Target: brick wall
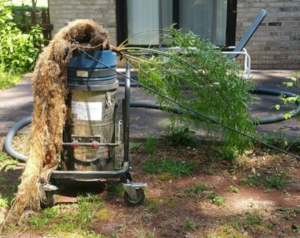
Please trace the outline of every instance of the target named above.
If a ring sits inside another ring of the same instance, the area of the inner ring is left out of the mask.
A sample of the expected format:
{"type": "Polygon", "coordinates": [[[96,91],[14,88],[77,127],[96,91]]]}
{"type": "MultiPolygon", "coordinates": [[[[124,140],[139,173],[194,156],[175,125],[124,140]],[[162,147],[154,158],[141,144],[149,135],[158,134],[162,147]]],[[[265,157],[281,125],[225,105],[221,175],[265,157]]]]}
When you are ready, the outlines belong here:
{"type": "Polygon", "coordinates": [[[238,42],[243,34],[262,8],[266,10],[267,14],[264,20],[246,46],[246,48],[251,57],[252,63],[252,69],[295,69],[300,70],[300,0],[287,0],[283,1],[269,0],[238,0],[237,13],[237,26],[236,41],[238,42]]]}
{"type": "Polygon", "coordinates": [[[111,43],[115,45],[116,43],[116,11],[115,0],[90,0],[86,1],[76,0],[48,0],[49,4],[50,16],[50,22],[54,25],[53,35],[56,33],[69,22],[76,19],[93,19],[97,23],[107,30],[110,36],[111,43]]]}
{"type": "MultiPolygon", "coordinates": [[[[237,12],[237,28],[236,41],[238,42],[241,37],[263,7],[267,12],[267,16],[246,46],[246,48],[250,55],[252,60],[252,69],[296,69],[300,70],[300,0],[238,0],[237,12]]],[[[91,0],[87,1],[75,0],[49,0],[49,5],[51,22],[54,27],[54,34],[61,28],[65,26],[69,21],[80,18],[91,18],[108,30],[112,44],[116,45],[116,6],[115,0],[91,0]]]]}

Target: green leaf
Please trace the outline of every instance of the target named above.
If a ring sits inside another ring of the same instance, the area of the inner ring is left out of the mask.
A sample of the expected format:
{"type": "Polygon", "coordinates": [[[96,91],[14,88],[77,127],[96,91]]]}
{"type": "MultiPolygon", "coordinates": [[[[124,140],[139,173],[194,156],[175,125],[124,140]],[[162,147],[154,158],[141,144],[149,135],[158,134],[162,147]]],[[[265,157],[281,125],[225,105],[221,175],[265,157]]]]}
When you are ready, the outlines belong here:
{"type": "Polygon", "coordinates": [[[30,63],[34,62],[34,59],[30,58],[27,58],[27,59],[30,63]]]}
{"type": "Polygon", "coordinates": [[[293,82],[284,82],[282,83],[288,87],[290,87],[294,86],[293,82]]]}
{"type": "Polygon", "coordinates": [[[283,116],[286,120],[291,118],[292,116],[292,114],[288,112],[284,113],[284,116],[283,116]]]}
{"type": "Polygon", "coordinates": [[[295,82],[297,81],[296,77],[290,76],[292,77],[287,77],[285,78],[290,79],[295,82]]]}

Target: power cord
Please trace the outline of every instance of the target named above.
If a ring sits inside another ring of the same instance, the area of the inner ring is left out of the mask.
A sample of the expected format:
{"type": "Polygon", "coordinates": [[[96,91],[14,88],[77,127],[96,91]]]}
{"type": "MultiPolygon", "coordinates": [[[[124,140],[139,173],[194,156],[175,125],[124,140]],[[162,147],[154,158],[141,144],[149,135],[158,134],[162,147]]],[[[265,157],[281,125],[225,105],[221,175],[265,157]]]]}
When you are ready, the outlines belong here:
{"type": "Polygon", "coordinates": [[[237,133],[241,135],[259,143],[263,145],[283,153],[287,155],[297,159],[300,160],[300,157],[296,155],[284,150],[277,147],[269,144],[259,139],[253,137],[237,130],[218,121],[206,115],[196,111],[177,102],[171,98],[168,97],[143,84],[114,69],[102,62],[92,56],[80,48],[79,50],[87,56],[106,67],[109,68],[116,73],[133,82],[139,86],[144,88],[165,99],[169,101],[182,108],[186,109],[186,110],[191,112],[198,116],[202,117],[208,120],[221,126],[237,133]]]}

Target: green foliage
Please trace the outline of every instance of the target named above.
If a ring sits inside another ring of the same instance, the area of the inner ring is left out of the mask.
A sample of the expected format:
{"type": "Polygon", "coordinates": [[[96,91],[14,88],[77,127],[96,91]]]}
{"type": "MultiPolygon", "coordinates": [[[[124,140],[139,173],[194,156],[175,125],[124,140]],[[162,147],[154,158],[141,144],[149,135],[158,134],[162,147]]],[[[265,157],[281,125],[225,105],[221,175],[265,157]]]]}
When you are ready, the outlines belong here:
{"type": "Polygon", "coordinates": [[[241,179],[241,181],[245,183],[250,186],[258,186],[260,182],[259,181],[260,174],[259,173],[255,173],[255,174],[248,175],[248,176],[241,179]]]}
{"type": "Polygon", "coordinates": [[[197,198],[200,198],[201,196],[201,194],[202,192],[207,190],[209,188],[206,185],[198,184],[199,185],[195,184],[193,186],[185,189],[184,191],[190,194],[192,194],[196,195],[197,198]]]}
{"type": "Polygon", "coordinates": [[[80,196],[78,202],[78,206],[79,210],[76,216],[76,221],[82,228],[86,228],[90,225],[95,214],[96,209],[101,207],[103,203],[103,200],[97,196],[91,195],[88,194],[86,197],[80,196]]]}
{"type": "Polygon", "coordinates": [[[149,231],[145,231],[142,226],[140,230],[139,230],[134,227],[135,232],[137,233],[136,236],[138,238],[155,238],[155,227],[151,233],[149,231]]]}
{"type": "Polygon", "coordinates": [[[226,190],[229,192],[234,193],[238,193],[239,191],[239,189],[237,187],[233,186],[229,186],[226,190]]]}
{"type": "MultiPolygon", "coordinates": [[[[20,29],[21,25],[24,29],[24,25],[28,26],[27,28],[29,28],[30,23],[31,25],[31,16],[32,6],[28,5],[24,5],[24,1],[22,1],[22,5],[16,5],[16,3],[13,4],[15,5],[9,5],[9,7],[13,13],[14,15],[14,21],[20,29]],[[21,14],[22,10],[25,14],[21,14]]],[[[34,16],[36,17],[35,20],[38,24],[41,24],[43,20],[41,14],[39,13],[43,10],[47,10],[49,8],[47,7],[36,6],[35,10],[37,14],[34,16]]],[[[20,3],[18,4],[21,4],[21,0],[20,3]]]]}
{"type": "Polygon", "coordinates": [[[21,77],[20,74],[11,72],[6,70],[4,64],[1,64],[0,62],[0,91],[11,87],[15,85],[17,83],[21,81],[21,77]]]}
{"type": "Polygon", "coordinates": [[[237,161],[238,155],[238,151],[233,147],[223,147],[219,149],[217,149],[218,154],[219,152],[220,160],[225,160],[230,162],[237,161]]]}
{"type": "Polygon", "coordinates": [[[109,195],[116,196],[122,196],[125,190],[124,189],[123,185],[119,183],[109,182],[107,184],[107,191],[109,195]]]}
{"type": "Polygon", "coordinates": [[[158,199],[156,198],[146,198],[144,202],[144,203],[147,207],[147,210],[151,211],[149,212],[154,212],[154,213],[158,212],[159,208],[158,199]]]}
{"type": "MultiPolygon", "coordinates": [[[[254,231],[260,230],[264,228],[265,227],[261,226],[263,221],[263,218],[259,213],[248,210],[245,215],[247,216],[244,218],[240,218],[239,216],[235,215],[231,217],[230,222],[233,227],[236,228],[250,229],[254,231]]],[[[236,236],[239,237],[241,236],[236,236]]]]}
{"type": "Polygon", "coordinates": [[[12,11],[9,7],[4,6],[4,2],[0,2],[0,31],[1,35],[0,42],[0,63],[7,71],[12,72],[17,72],[22,73],[31,71],[34,67],[35,63],[40,51],[40,49],[43,45],[43,39],[42,28],[38,26],[34,26],[31,31],[27,34],[23,34],[16,24],[13,20],[13,16],[12,11]]]}
{"type": "Polygon", "coordinates": [[[201,41],[198,36],[192,33],[184,34],[181,30],[177,30],[172,27],[161,36],[165,46],[170,47],[168,51],[162,51],[151,49],[143,49],[136,47],[128,47],[121,45],[120,50],[126,50],[124,57],[131,66],[139,72],[139,82],[149,86],[148,93],[153,94],[150,88],[165,96],[157,96],[157,103],[163,106],[167,106],[166,110],[177,107],[176,102],[184,106],[180,108],[181,114],[171,114],[171,118],[176,116],[180,122],[194,122],[196,126],[203,126],[210,135],[218,136],[221,129],[222,133],[222,138],[226,145],[235,146],[240,154],[252,144],[249,139],[229,129],[221,127],[207,119],[199,116],[198,114],[186,109],[189,108],[212,118],[228,126],[251,136],[255,135],[255,131],[248,110],[247,103],[252,97],[248,90],[253,86],[250,80],[243,78],[240,74],[240,66],[236,63],[223,56],[219,50],[214,49],[213,45],[208,41],[201,41]],[[166,97],[170,97],[173,101],[169,101],[166,97]],[[149,55],[144,55],[145,51],[149,55]]]}
{"type": "Polygon", "coordinates": [[[185,123],[185,125],[179,125],[178,121],[173,118],[173,119],[170,124],[165,126],[166,133],[165,137],[168,139],[168,143],[170,143],[175,146],[187,146],[194,147],[200,144],[199,143],[199,142],[195,136],[195,131],[191,131],[189,128],[188,123],[185,123]]]}
{"type": "Polygon", "coordinates": [[[213,203],[214,203],[219,206],[220,206],[225,202],[226,198],[221,196],[216,196],[216,194],[214,193],[210,193],[207,197],[207,198],[212,199],[213,203]]]}
{"type": "Polygon", "coordinates": [[[195,230],[199,228],[200,226],[200,224],[195,222],[187,217],[185,221],[185,228],[189,230],[195,230]]]}
{"type": "Polygon", "coordinates": [[[58,215],[58,208],[56,207],[50,207],[52,208],[48,208],[42,211],[43,218],[44,217],[50,219],[55,219],[58,215]]]}
{"type": "Polygon", "coordinates": [[[4,197],[2,197],[1,193],[0,196],[0,209],[3,208],[7,207],[8,205],[8,199],[4,197]]]}
{"type": "Polygon", "coordinates": [[[268,229],[273,230],[275,228],[275,224],[271,223],[270,222],[267,226],[268,229]]]}
{"type": "MultiPolygon", "coordinates": [[[[252,236],[250,236],[242,233],[245,233],[242,231],[243,232],[238,231],[230,226],[220,226],[218,230],[219,232],[217,234],[213,235],[209,235],[208,238],[252,238],[252,236]]],[[[260,238],[262,238],[261,236],[260,238]]]]}
{"type": "Polygon", "coordinates": [[[197,166],[197,162],[193,162],[175,161],[170,159],[168,160],[162,160],[148,159],[145,164],[144,170],[149,173],[157,173],[168,172],[172,174],[175,178],[179,178],[182,174],[187,174],[185,175],[191,176],[195,167],[197,166]]]}
{"type": "MultiPolygon", "coordinates": [[[[280,127],[277,129],[278,135],[276,135],[272,132],[262,136],[262,140],[266,143],[280,148],[285,149],[291,145],[288,144],[290,144],[286,137],[284,135],[284,128],[280,127]]],[[[291,143],[292,144],[296,142],[291,143]]]]}
{"type": "MultiPolygon", "coordinates": [[[[300,81],[299,83],[300,77],[300,71],[293,73],[293,76],[288,77],[286,78],[291,80],[287,82],[284,82],[282,83],[288,87],[296,87],[299,94],[300,90],[300,81]]],[[[287,97],[283,94],[279,97],[282,101],[285,106],[290,107],[291,103],[299,103],[300,101],[300,96],[298,95],[291,97],[287,97]]],[[[284,114],[284,118],[287,119],[291,118],[293,115],[292,116],[291,112],[287,112],[284,114]]],[[[278,104],[274,106],[278,111],[281,107],[281,105],[278,104]]]]}
{"type": "Polygon", "coordinates": [[[49,219],[44,217],[36,216],[34,217],[33,217],[28,220],[30,225],[33,226],[38,227],[42,227],[46,225],[49,221],[49,219]]]}
{"type": "Polygon", "coordinates": [[[140,148],[141,144],[142,143],[130,143],[129,145],[129,149],[132,150],[138,150],[140,148]]]}
{"type": "Polygon", "coordinates": [[[247,216],[246,220],[243,225],[246,229],[247,228],[252,225],[261,225],[263,220],[263,219],[260,214],[255,213],[251,211],[247,211],[246,216],[247,216]]]}
{"type": "Polygon", "coordinates": [[[152,155],[156,147],[157,143],[157,138],[151,135],[149,131],[147,131],[146,138],[146,140],[144,144],[144,147],[146,151],[149,155],[152,155]]]}
{"type": "Polygon", "coordinates": [[[282,189],[290,183],[289,179],[288,179],[286,174],[277,170],[274,174],[271,175],[266,177],[266,181],[268,186],[276,188],[281,190],[282,189]]]}
{"type": "Polygon", "coordinates": [[[18,163],[19,162],[11,158],[8,154],[4,153],[1,153],[0,151],[0,168],[4,169],[5,170],[13,170],[18,163]]]}

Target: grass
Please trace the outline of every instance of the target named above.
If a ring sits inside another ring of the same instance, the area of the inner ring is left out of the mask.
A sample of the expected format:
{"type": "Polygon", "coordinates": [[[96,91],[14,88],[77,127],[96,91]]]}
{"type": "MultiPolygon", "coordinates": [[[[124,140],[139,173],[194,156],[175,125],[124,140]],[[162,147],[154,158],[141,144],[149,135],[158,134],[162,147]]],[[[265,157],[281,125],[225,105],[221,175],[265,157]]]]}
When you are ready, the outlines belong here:
{"type": "Polygon", "coordinates": [[[148,211],[155,213],[158,212],[159,206],[159,199],[161,198],[157,197],[159,198],[153,197],[155,198],[146,198],[144,202],[144,203],[146,206],[148,211]]]}
{"type": "Polygon", "coordinates": [[[257,225],[261,225],[263,220],[262,216],[260,214],[252,212],[253,211],[247,211],[246,216],[246,220],[243,225],[244,228],[249,228],[250,226],[257,225]]]}
{"type": "Polygon", "coordinates": [[[0,65],[0,91],[3,90],[10,88],[14,86],[19,82],[21,81],[21,76],[20,74],[10,73],[12,72],[7,72],[1,64],[0,65]]]}
{"type": "Polygon", "coordinates": [[[169,143],[176,146],[188,146],[193,148],[194,147],[200,144],[200,142],[195,136],[195,131],[191,131],[189,128],[188,124],[184,125],[179,125],[177,122],[173,121],[170,124],[165,126],[166,135],[165,136],[169,143]]]}
{"type": "Polygon", "coordinates": [[[157,143],[157,138],[150,134],[148,130],[146,136],[146,140],[144,144],[144,148],[147,153],[147,154],[152,155],[156,147],[157,143]]]}
{"type": "Polygon", "coordinates": [[[207,197],[207,198],[212,199],[212,202],[217,205],[220,206],[225,202],[226,198],[222,196],[218,196],[214,193],[210,193],[207,197]]]}
{"type": "Polygon", "coordinates": [[[217,150],[217,151],[219,155],[219,158],[221,161],[224,160],[231,162],[237,161],[238,155],[238,151],[236,149],[229,147],[223,147],[217,150]]]}
{"type": "MultiPolygon", "coordinates": [[[[181,148],[180,152],[190,156],[188,162],[183,162],[179,155],[176,162],[172,156],[168,157],[163,154],[160,146],[153,154],[153,160],[147,155],[140,144],[134,154],[138,157],[135,162],[142,161],[137,165],[149,169],[153,175],[145,173],[141,170],[134,172],[133,176],[136,182],[144,181],[149,183],[149,190],[143,205],[136,207],[125,207],[121,197],[124,191],[122,184],[113,180],[108,182],[106,201],[102,199],[99,195],[83,193],[78,195],[78,202],[69,204],[61,203],[44,210],[37,215],[26,220],[27,231],[33,234],[48,237],[67,237],[88,238],[139,237],[143,238],[162,237],[173,237],[176,231],[177,237],[202,237],[203,231],[207,232],[205,237],[218,238],[281,237],[278,231],[299,237],[299,224],[298,217],[300,213],[300,205],[289,207],[272,209],[272,205],[266,205],[266,210],[254,201],[244,210],[228,214],[230,199],[238,192],[239,196],[244,194],[245,190],[252,189],[244,185],[260,186],[252,190],[263,192],[267,187],[270,193],[282,193],[268,188],[280,188],[289,191],[289,183],[284,183],[294,177],[292,171],[290,176],[282,171],[287,165],[296,169],[300,166],[294,161],[290,165],[290,160],[274,168],[272,159],[264,154],[272,165],[259,167],[259,171],[253,173],[249,164],[256,168],[255,160],[252,160],[241,169],[236,169],[235,173],[229,175],[245,177],[243,183],[239,184],[240,190],[233,186],[226,186],[212,179],[220,176],[216,169],[212,169],[212,175],[202,174],[206,167],[211,165],[209,160],[200,156],[194,156],[198,149],[197,147],[194,151],[181,148]],[[266,173],[271,167],[274,174],[266,173]],[[176,175],[180,174],[177,180],[171,181],[176,175]],[[225,209],[227,214],[222,216],[225,209]],[[221,190],[216,187],[223,186],[221,190]],[[183,176],[188,174],[192,177],[183,176]],[[185,168],[187,164],[189,169],[185,168]]],[[[12,170],[0,174],[0,188],[2,193],[0,197],[0,211],[6,211],[10,203],[9,195],[13,189],[6,189],[12,170]]],[[[226,173],[237,164],[223,164],[221,160],[214,162],[222,165],[222,169],[226,173]]],[[[0,166],[11,159],[6,153],[0,153],[0,166]]],[[[290,199],[298,199],[298,194],[292,193],[290,199]]],[[[17,231],[19,227],[14,227],[9,231],[17,231]]],[[[7,229],[3,235],[8,234],[7,229]]],[[[17,182],[13,187],[17,188],[17,182]]]]}
{"type": "Polygon", "coordinates": [[[255,186],[264,185],[268,187],[275,188],[281,190],[283,190],[286,186],[290,184],[290,180],[285,172],[281,172],[277,169],[276,168],[276,172],[271,175],[267,176],[264,178],[260,178],[260,173],[251,174],[246,177],[242,178],[241,181],[250,186],[255,186]]]}
{"type": "MultiPolygon", "coordinates": [[[[19,162],[13,159],[5,153],[1,153],[0,151],[0,167],[6,171],[9,170],[14,170],[16,166],[18,163],[19,162]]],[[[3,177],[1,180],[1,176],[0,179],[0,184],[3,177]]]]}
{"type": "Polygon", "coordinates": [[[231,193],[238,193],[239,191],[239,189],[237,187],[233,186],[229,186],[226,190],[231,193]]]}
{"type": "Polygon", "coordinates": [[[179,178],[182,174],[185,174],[189,176],[192,176],[194,170],[198,163],[197,162],[193,162],[175,161],[170,159],[166,160],[150,159],[148,159],[145,164],[144,170],[149,173],[157,173],[168,172],[172,174],[175,178],[179,178]]]}
{"type": "Polygon", "coordinates": [[[200,225],[199,223],[194,221],[187,217],[185,221],[185,229],[190,230],[194,230],[198,229],[200,225]]]}
{"type": "Polygon", "coordinates": [[[280,127],[278,128],[277,129],[278,135],[275,135],[274,132],[268,134],[264,134],[261,139],[266,143],[280,148],[283,149],[287,148],[289,144],[288,140],[287,139],[284,135],[283,132],[284,132],[284,128],[280,127]]]}
{"type": "Polygon", "coordinates": [[[260,175],[259,173],[255,173],[255,174],[248,175],[248,176],[241,179],[241,181],[250,186],[258,186],[260,183],[259,179],[260,175]]]}
{"type": "MultiPolygon", "coordinates": [[[[13,184],[9,183],[9,176],[6,174],[0,174],[0,189],[6,192],[2,193],[4,194],[0,194],[0,209],[8,207],[14,197],[14,194],[17,190],[17,188],[20,182],[20,180],[14,183],[13,184]]],[[[6,153],[0,152],[0,171],[3,172],[10,172],[14,173],[14,169],[15,169],[18,162],[10,157],[6,153]]]]}
{"type": "MultiPolygon", "coordinates": [[[[263,216],[258,213],[259,212],[254,212],[250,210],[249,210],[245,213],[244,217],[236,215],[234,215],[228,218],[228,220],[224,225],[222,234],[227,233],[227,231],[232,231],[234,235],[234,233],[241,228],[245,231],[246,230],[251,230],[257,232],[257,231],[261,231],[265,229],[266,228],[262,226],[264,219],[263,221],[263,216]]],[[[238,235],[238,232],[237,232],[236,236],[219,236],[221,237],[245,237],[238,235]]],[[[267,229],[273,229],[274,225],[270,228],[267,226],[271,224],[269,222],[266,226],[267,229]]],[[[244,236],[246,237],[250,237],[248,236],[244,236]]]]}
{"type": "Polygon", "coordinates": [[[113,182],[108,182],[107,185],[107,191],[110,196],[115,196],[122,197],[124,192],[125,192],[125,190],[122,184],[113,182]]]}
{"type": "Polygon", "coordinates": [[[95,214],[95,217],[99,219],[101,221],[111,221],[109,220],[113,219],[114,213],[113,211],[106,208],[102,208],[100,211],[95,214]]]}
{"type": "Polygon", "coordinates": [[[51,208],[47,208],[37,215],[28,219],[28,222],[33,229],[39,232],[45,227],[49,227],[46,233],[56,237],[65,237],[59,234],[66,233],[71,233],[70,237],[86,237],[97,238],[104,237],[91,232],[89,229],[93,223],[93,219],[97,216],[99,216],[103,218],[106,217],[108,222],[108,216],[112,215],[110,214],[107,209],[102,209],[104,202],[102,199],[95,195],[88,194],[86,195],[80,195],[78,198],[78,202],[79,203],[67,206],[61,205],[55,206],[51,208]]]}
{"type": "Polygon", "coordinates": [[[134,237],[141,238],[155,238],[155,227],[152,232],[146,231],[144,229],[142,225],[141,228],[142,229],[137,230],[139,229],[134,228],[135,232],[136,232],[136,236],[134,237]]]}
{"type": "Polygon", "coordinates": [[[0,196],[0,210],[2,208],[6,208],[8,205],[8,199],[4,197],[2,197],[1,193],[0,196]]]}
{"type": "Polygon", "coordinates": [[[140,148],[141,144],[142,143],[130,143],[129,145],[129,149],[132,150],[138,150],[140,148]]]}
{"type": "Polygon", "coordinates": [[[275,173],[271,175],[266,177],[266,180],[267,186],[273,187],[281,190],[289,184],[290,182],[287,176],[284,172],[281,172],[277,170],[276,173],[275,173]]]}
{"type": "Polygon", "coordinates": [[[207,189],[209,188],[205,185],[199,184],[195,184],[191,187],[189,187],[184,190],[187,193],[196,195],[197,198],[200,198],[203,191],[209,190],[207,189]]]}

